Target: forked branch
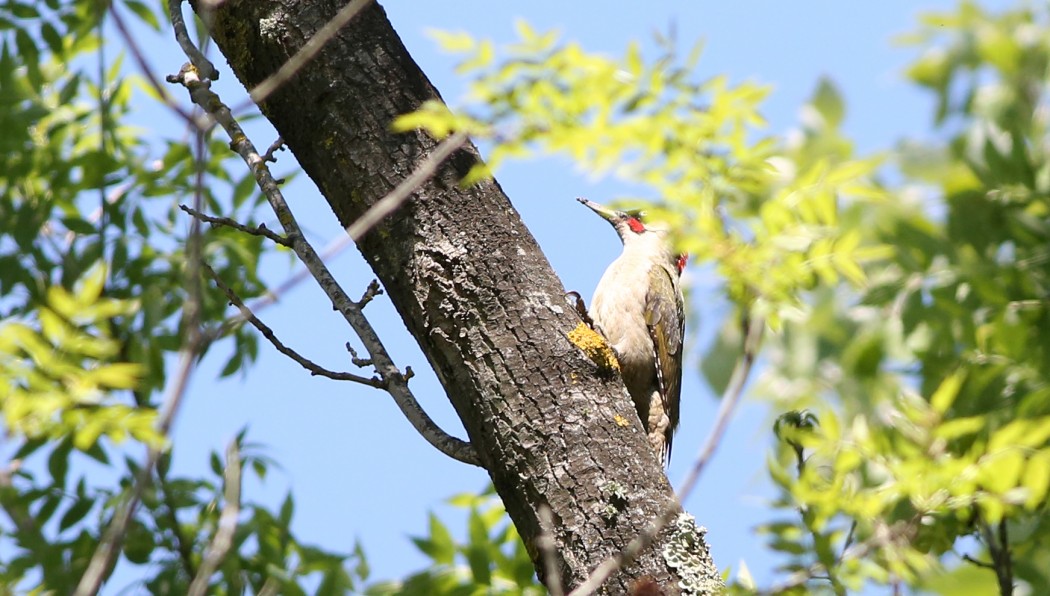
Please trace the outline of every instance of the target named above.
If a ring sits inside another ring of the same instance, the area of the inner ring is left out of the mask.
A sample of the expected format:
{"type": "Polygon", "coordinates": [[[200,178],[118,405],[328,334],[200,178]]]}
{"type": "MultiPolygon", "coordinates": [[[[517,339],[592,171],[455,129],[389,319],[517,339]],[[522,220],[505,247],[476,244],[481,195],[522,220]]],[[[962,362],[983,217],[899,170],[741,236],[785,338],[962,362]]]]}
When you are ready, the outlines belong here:
{"type": "Polygon", "coordinates": [[[386,389],[411,424],[431,445],[452,458],[465,463],[482,466],[473,445],[445,433],[424,411],[408,387],[406,377],[393,362],[375,331],[356,302],[349,298],[314,249],[305,238],[263,156],[259,154],[229,109],[209,87],[209,82],[200,77],[196,68],[186,64],[177,76],[169,77],[169,82],[182,84],[187,88],[194,103],[203,108],[227,133],[231,139],[231,147],[244,159],[284,229],[291,247],[332,301],[334,307],[344,318],[362,341],[386,389]]]}

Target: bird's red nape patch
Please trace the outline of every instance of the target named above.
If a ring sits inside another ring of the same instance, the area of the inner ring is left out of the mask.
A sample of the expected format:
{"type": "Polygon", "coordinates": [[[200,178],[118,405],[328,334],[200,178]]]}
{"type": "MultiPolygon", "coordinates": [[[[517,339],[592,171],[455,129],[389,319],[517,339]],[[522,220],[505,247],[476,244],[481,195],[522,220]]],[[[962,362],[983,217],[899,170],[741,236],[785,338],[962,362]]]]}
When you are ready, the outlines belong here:
{"type": "Polygon", "coordinates": [[[646,228],[642,222],[638,218],[634,217],[629,217],[627,220],[628,225],[632,232],[641,234],[640,233],[644,232],[646,228]]]}
{"type": "Polygon", "coordinates": [[[688,258],[688,254],[683,253],[678,256],[676,261],[676,265],[678,273],[680,274],[684,271],[688,258]]]}

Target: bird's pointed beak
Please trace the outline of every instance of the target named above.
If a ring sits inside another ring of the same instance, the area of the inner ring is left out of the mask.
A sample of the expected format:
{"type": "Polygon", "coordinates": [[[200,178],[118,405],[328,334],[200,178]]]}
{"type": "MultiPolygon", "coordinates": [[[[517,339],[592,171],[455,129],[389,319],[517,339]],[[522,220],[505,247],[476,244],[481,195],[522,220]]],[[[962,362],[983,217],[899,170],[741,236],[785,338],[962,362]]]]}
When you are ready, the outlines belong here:
{"type": "Polygon", "coordinates": [[[577,198],[578,201],[592,210],[603,218],[611,223],[614,223],[616,219],[620,217],[620,212],[606,207],[600,204],[581,197],[577,198]]]}

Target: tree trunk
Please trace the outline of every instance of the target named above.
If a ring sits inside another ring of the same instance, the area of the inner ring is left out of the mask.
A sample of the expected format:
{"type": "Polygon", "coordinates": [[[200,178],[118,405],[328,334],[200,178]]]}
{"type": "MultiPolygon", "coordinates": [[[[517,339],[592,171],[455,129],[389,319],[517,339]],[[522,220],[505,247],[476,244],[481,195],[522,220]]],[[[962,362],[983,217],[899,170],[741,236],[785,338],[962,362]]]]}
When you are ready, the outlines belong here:
{"type": "MultiPolygon", "coordinates": [[[[403,207],[369,232],[358,246],[433,367],[542,576],[542,557],[535,545],[540,529],[538,510],[545,503],[552,511],[557,558],[563,586],[577,586],[605,558],[618,552],[676,497],[649,446],[620,378],[603,374],[566,336],[580,321],[564,299],[564,288],[496,181],[488,181],[463,190],[456,183],[480,157],[473,147],[458,150],[403,207]]],[[[350,224],[417,167],[437,143],[424,133],[394,134],[390,129],[392,119],[439,95],[408,54],[380,6],[372,2],[310,62],[260,106],[325,197],[343,226],[350,224]]],[[[219,4],[212,31],[235,74],[249,90],[275,71],[339,10],[343,0],[234,0],[219,4]]],[[[666,528],[652,546],[606,584],[609,593],[627,593],[638,579],[649,575],[668,593],[677,593],[679,580],[697,571],[669,565],[663,552],[682,536],[666,528]]],[[[701,540],[695,547],[699,571],[707,577],[717,573],[701,540]]]]}

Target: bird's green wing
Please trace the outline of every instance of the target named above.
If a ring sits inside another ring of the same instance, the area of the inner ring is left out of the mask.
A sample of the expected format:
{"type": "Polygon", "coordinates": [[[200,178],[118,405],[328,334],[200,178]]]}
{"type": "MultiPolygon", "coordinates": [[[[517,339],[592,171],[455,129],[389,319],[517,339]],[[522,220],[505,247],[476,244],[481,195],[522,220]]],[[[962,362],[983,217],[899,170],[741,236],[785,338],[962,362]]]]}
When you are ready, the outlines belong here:
{"type": "Polygon", "coordinates": [[[679,424],[682,369],[682,347],[684,331],[684,307],[682,294],[678,285],[678,276],[669,266],[658,266],[651,269],[649,291],[646,297],[646,322],[653,342],[655,355],[657,362],[657,376],[665,411],[671,424],[666,431],[665,460],[669,459],[673,434],[679,424]]]}

